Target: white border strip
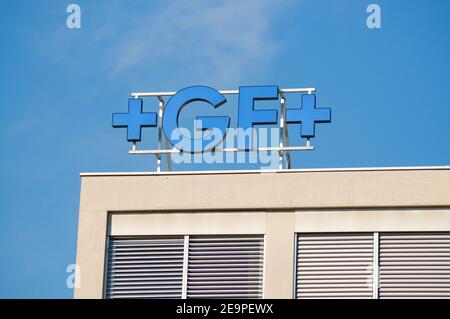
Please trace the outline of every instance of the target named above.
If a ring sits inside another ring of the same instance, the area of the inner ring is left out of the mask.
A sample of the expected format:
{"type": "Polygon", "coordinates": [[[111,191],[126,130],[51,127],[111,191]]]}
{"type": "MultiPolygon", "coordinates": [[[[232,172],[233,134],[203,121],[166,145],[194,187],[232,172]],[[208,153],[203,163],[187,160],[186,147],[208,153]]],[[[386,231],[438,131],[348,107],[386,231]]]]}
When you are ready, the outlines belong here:
{"type": "Polygon", "coordinates": [[[166,175],[198,175],[240,174],[286,173],[307,172],[338,172],[361,171],[398,171],[421,170],[450,170],[450,166],[409,166],[405,167],[366,167],[344,168],[322,168],[300,169],[271,169],[249,170],[232,170],[192,171],[148,172],[80,172],[80,177],[110,176],[143,176],[166,175]]]}
{"type": "Polygon", "coordinates": [[[373,235],[373,261],[372,265],[373,271],[372,277],[373,299],[378,299],[379,297],[379,244],[379,232],[374,232],[373,235]]]}
{"type": "Polygon", "coordinates": [[[182,284],[182,299],[187,299],[187,292],[188,276],[188,272],[189,252],[189,242],[190,238],[189,235],[185,235],[184,238],[184,244],[183,259],[183,263],[182,284]]]}

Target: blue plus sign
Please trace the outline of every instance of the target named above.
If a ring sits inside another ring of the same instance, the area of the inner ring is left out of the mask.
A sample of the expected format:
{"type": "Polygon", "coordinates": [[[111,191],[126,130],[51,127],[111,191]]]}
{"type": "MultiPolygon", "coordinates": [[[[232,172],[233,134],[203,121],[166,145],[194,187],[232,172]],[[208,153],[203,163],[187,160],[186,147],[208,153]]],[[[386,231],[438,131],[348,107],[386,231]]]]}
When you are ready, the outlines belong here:
{"type": "Polygon", "coordinates": [[[286,123],[301,123],[301,136],[309,138],[315,136],[315,123],[327,123],[331,121],[331,108],[316,108],[316,98],[315,94],[302,94],[302,108],[298,109],[286,109],[286,123]]]}
{"type": "Polygon", "coordinates": [[[143,112],[143,100],[141,99],[130,98],[128,102],[128,113],[113,113],[112,118],[112,126],[115,128],[127,128],[127,140],[131,142],[136,142],[141,140],[141,127],[153,127],[157,126],[157,112],[143,112]]]}

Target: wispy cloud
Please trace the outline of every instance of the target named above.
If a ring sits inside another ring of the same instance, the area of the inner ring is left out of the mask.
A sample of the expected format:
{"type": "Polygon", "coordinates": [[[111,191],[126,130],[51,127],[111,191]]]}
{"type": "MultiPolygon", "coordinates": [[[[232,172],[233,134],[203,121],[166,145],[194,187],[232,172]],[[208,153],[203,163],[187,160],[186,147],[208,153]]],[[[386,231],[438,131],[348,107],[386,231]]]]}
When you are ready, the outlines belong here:
{"type": "Polygon", "coordinates": [[[132,22],[127,31],[116,30],[115,45],[109,48],[107,62],[112,76],[118,76],[125,72],[137,70],[152,74],[174,77],[176,81],[203,82],[213,80],[215,84],[228,85],[239,82],[244,74],[253,73],[263,69],[274,58],[278,45],[270,33],[271,21],[280,8],[280,3],[266,0],[232,1],[185,1],[179,0],[171,2],[157,11],[139,12],[136,17],[129,17],[132,22]]]}

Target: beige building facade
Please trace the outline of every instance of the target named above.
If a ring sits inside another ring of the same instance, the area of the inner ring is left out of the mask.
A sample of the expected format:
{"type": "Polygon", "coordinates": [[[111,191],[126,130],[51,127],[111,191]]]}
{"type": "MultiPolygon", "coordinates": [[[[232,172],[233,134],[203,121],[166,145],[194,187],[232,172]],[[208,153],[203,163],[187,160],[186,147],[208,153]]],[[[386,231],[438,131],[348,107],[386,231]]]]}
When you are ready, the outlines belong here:
{"type": "Polygon", "coordinates": [[[207,297],[230,298],[445,298],[450,297],[450,167],[405,167],[397,168],[323,169],[272,171],[132,173],[81,173],[81,187],[77,251],[77,263],[79,267],[79,286],[75,290],[75,298],[203,298],[207,297]]]}

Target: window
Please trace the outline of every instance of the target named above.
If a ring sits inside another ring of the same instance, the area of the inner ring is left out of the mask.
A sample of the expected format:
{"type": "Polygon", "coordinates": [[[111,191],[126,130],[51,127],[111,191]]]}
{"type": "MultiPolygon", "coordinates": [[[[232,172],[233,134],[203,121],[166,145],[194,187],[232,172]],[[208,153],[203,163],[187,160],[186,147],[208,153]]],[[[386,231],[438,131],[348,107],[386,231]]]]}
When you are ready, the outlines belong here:
{"type": "Polygon", "coordinates": [[[450,233],[416,232],[412,233],[402,232],[394,233],[297,233],[296,265],[296,298],[450,298],[450,233]]]}
{"type": "Polygon", "coordinates": [[[380,236],[380,298],[450,298],[450,233],[382,233],[380,236]]]}
{"type": "Polygon", "coordinates": [[[297,263],[296,286],[296,298],[373,298],[373,266],[374,237],[372,233],[359,233],[355,234],[347,233],[317,233],[313,234],[298,234],[297,239],[297,263]]]}
{"type": "Polygon", "coordinates": [[[264,237],[249,235],[225,236],[185,236],[169,237],[147,236],[113,236],[109,237],[108,258],[106,276],[106,298],[262,298],[263,268],[264,237]]]}
{"type": "Polygon", "coordinates": [[[181,298],[182,294],[182,285],[184,242],[183,237],[109,237],[107,273],[106,280],[107,284],[105,296],[108,298],[181,298]]]}

